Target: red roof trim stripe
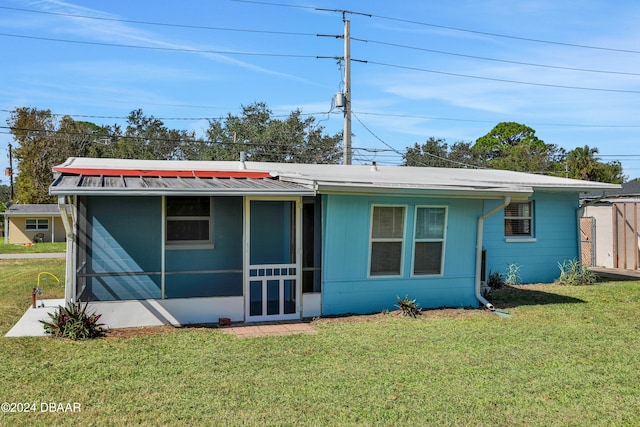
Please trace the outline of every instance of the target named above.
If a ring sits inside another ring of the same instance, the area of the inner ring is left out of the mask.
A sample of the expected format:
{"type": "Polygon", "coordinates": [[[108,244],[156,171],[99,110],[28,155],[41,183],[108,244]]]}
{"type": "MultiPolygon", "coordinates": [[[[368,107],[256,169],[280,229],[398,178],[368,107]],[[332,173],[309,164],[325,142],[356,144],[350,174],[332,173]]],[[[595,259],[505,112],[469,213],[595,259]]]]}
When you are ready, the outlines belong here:
{"type": "Polygon", "coordinates": [[[68,167],[57,167],[53,169],[60,173],[76,175],[124,176],[131,177],[137,176],[160,177],[188,177],[211,178],[254,178],[258,179],[263,178],[272,178],[270,172],[245,171],[241,170],[237,171],[222,171],[200,170],[143,170],[121,169],[74,168],[68,167]]]}

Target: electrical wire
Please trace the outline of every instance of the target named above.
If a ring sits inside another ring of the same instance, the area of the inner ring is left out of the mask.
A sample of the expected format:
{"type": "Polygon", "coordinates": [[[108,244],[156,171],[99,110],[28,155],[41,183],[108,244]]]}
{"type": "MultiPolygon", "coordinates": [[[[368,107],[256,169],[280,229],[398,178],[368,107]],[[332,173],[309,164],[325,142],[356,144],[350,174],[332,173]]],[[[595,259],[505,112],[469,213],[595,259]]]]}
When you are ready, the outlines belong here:
{"type": "Polygon", "coordinates": [[[27,39],[55,42],[88,45],[111,47],[165,51],[193,53],[218,54],[227,55],[241,55],[252,56],[275,57],[300,58],[316,58],[316,55],[287,54],[275,53],[247,52],[199,49],[150,46],[133,45],[127,44],[99,42],[53,38],[49,37],[44,37],[32,36],[4,33],[0,33],[0,36],[27,39]]]}
{"type": "Polygon", "coordinates": [[[543,68],[594,73],[619,75],[640,76],[640,73],[592,69],[584,68],[576,68],[572,67],[533,63],[520,61],[509,60],[472,55],[451,52],[406,45],[373,40],[353,38],[352,36],[351,40],[387,46],[414,50],[445,55],[488,61],[527,66],[543,68]]]}
{"type": "Polygon", "coordinates": [[[479,76],[457,73],[441,71],[409,66],[405,66],[368,60],[366,63],[389,67],[436,74],[482,80],[516,84],[534,86],[555,88],[590,91],[606,92],[640,94],[640,90],[611,89],[564,85],[544,83],[534,82],[530,82],[514,80],[479,76]]]}
{"type": "Polygon", "coordinates": [[[161,22],[134,20],[93,16],[81,15],[48,11],[44,11],[4,6],[0,6],[1,9],[32,13],[87,19],[105,21],[156,26],[181,28],[202,30],[223,31],[250,33],[270,34],[279,35],[311,36],[316,37],[316,33],[293,32],[266,30],[248,29],[243,29],[223,27],[218,27],[180,24],[161,22]]]}
{"type": "MultiPolygon", "coordinates": [[[[317,37],[317,33],[248,29],[180,24],[171,23],[113,18],[54,12],[4,6],[0,6],[1,9],[40,14],[106,21],[156,26],[218,31],[280,35],[307,36],[317,37]]],[[[621,75],[640,76],[640,73],[580,68],[542,64],[478,56],[438,50],[368,39],[361,39],[352,37],[351,40],[387,46],[460,57],[527,66],[574,71],[621,75]]],[[[348,11],[348,13],[358,13],[356,12],[348,11]]],[[[367,13],[362,15],[372,16],[367,13]]],[[[388,19],[398,19],[396,18],[385,18],[388,19]]]]}
{"type": "MultiPolygon", "coordinates": [[[[353,14],[364,15],[379,19],[430,27],[459,32],[463,32],[501,38],[530,42],[565,46],[586,49],[636,54],[640,54],[640,51],[636,50],[606,47],[580,44],[534,38],[504,34],[470,29],[418,21],[381,15],[339,9],[335,9],[334,12],[339,12],[345,14],[353,14]]],[[[258,4],[263,5],[284,7],[312,9],[318,9],[320,8],[309,6],[303,6],[281,3],[256,1],[254,0],[231,0],[236,2],[258,4]]]]}

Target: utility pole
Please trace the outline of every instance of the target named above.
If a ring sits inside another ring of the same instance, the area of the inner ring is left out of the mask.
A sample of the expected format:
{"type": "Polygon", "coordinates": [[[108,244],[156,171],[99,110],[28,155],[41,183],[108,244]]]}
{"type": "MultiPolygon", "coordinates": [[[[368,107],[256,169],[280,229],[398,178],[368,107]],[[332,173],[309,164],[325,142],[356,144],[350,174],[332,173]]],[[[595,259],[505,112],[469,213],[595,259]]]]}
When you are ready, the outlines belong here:
{"type": "Polygon", "coordinates": [[[344,90],[341,96],[342,106],[344,114],[344,122],[343,137],[344,141],[343,154],[343,165],[351,165],[352,159],[352,151],[351,140],[352,138],[351,123],[352,108],[351,103],[351,62],[354,61],[366,63],[367,61],[355,59],[351,59],[350,46],[350,20],[346,19],[346,13],[368,16],[371,17],[372,15],[352,11],[331,9],[316,8],[316,10],[335,12],[341,12],[343,17],[344,27],[344,35],[335,35],[317,34],[317,36],[326,36],[338,38],[344,37],[344,57],[325,57],[319,56],[316,58],[328,58],[342,60],[344,61],[344,90]]]}
{"type": "Polygon", "coordinates": [[[344,132],[343,165],[351,165],[352,157],[351,138],[352,134],[351,127],[351,69],[350,46],[350,20],[345,18],[345,14],[343,11],[344,33],[344,116],[344,132]]]}
{"type": "Polygon", "coordinates": [[[10,202],[12,203],[14,199],[14,191],[13,174],[12,153],[12,144],[8,143],[9,166],[9,167],[8,171],[4,171],[9,174],[10,180],[10,202]]]}

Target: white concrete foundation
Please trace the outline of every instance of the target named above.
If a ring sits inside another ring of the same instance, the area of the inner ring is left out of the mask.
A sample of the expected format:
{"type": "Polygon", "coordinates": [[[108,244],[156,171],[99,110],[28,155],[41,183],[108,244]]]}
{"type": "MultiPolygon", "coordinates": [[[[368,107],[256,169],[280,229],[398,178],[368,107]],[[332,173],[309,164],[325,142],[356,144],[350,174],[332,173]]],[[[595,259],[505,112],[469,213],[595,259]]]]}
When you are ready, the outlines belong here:
{"type": "Polygon", "coordinates": [[[321,293],[302,293],[302,317],[306,318],[315,317],[321,317],[321,293]]]}
{"type": "Polygon", "coordinates": [[[175,326],[202,323],[217,323],[220,317],[229,318],[233,321],[244,321],[244,297],[225,297],[223,298],[193,298],[154,300],[142,300],[93,302],[89,304],[90,309],[102,315],[101,320],[108,328],[120,328],[146,326],[174,325],[175,326]]]}

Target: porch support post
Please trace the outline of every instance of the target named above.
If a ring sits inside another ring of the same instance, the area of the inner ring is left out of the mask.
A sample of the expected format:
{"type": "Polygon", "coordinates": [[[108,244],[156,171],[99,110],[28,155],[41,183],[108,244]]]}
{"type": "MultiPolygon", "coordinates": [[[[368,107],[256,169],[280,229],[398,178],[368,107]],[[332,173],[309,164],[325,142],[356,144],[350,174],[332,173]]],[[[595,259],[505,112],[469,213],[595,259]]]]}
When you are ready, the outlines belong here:
{"type": "Polygon", "coordinates": [[[67,206],[65,196],[58,196],[58,206],[63,224],[65,229],[66,240],[65,287],[65,302],[70,302],[74,299],[75,279],[75,274],[73,260],[73,250],[75,239],[75,235],[73,225],[69,222],[69,218],[67,212],[67,206]]]}
{"type": "Polygon", "coordinates": [[[166,273],[166,243],[165,245],[166,237],[166,196],[161,196],[161,233],[160,231],[161,239],[161,299],[165,299],[166,273]]]}
{"type": "Polygon", "coordinates": [[[302,318],[302,276],[303,278],[302,269],[302,197],[296,197],[295,202],[295,237],[296,269],[298,279],[296,281],[296,312],[299,313],[302,318]]]}

